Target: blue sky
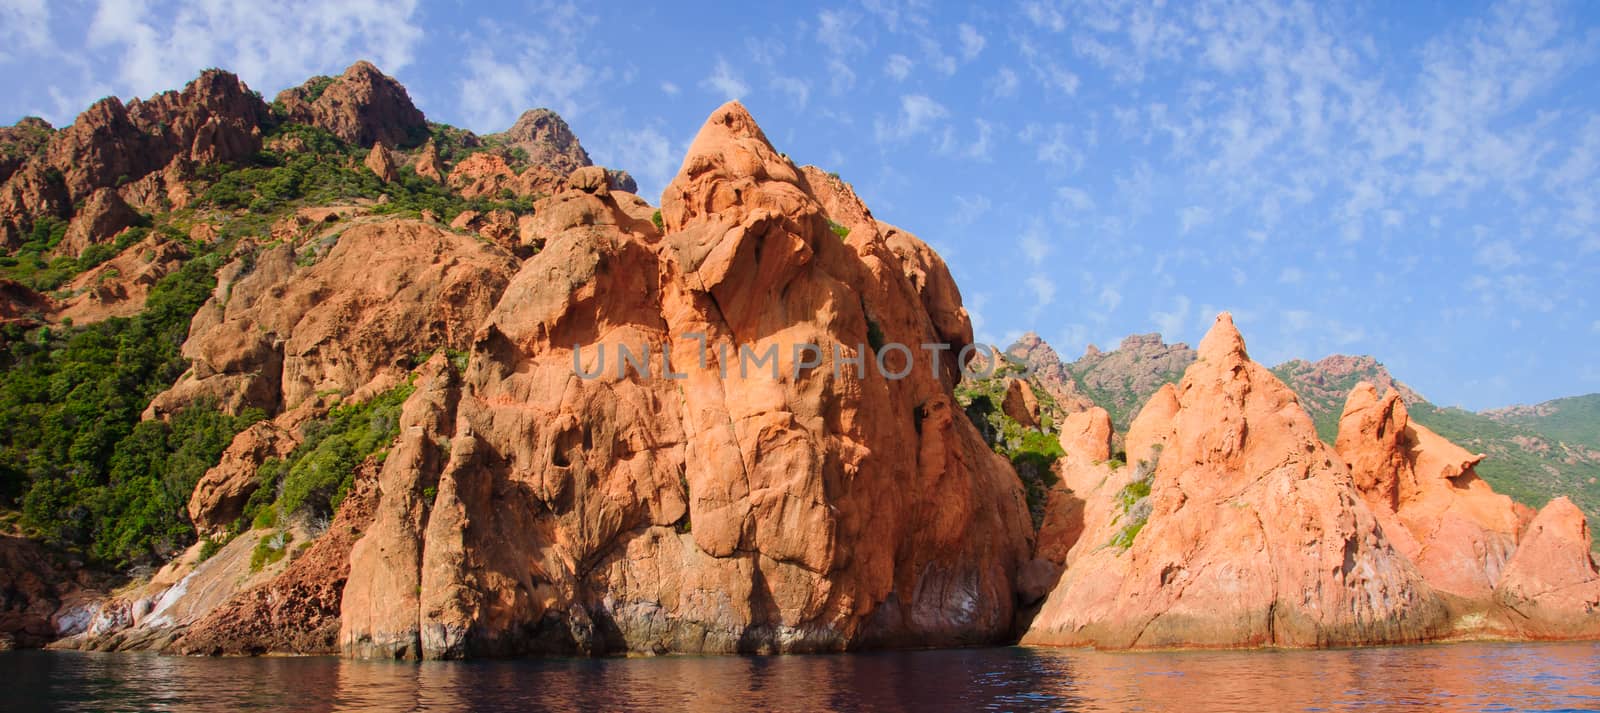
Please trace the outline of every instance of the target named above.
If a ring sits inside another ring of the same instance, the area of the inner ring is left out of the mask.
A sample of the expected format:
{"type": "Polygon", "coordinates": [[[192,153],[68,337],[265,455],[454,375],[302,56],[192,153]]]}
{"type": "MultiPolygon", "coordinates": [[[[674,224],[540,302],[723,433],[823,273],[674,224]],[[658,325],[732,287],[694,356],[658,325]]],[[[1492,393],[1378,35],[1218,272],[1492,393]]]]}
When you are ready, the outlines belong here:
{"type": "Polygon", "coordinates": [[[1198,341],[1217,310],[1232,310],[1258,361],[1370,352],[1435,402],[1482,408],[1600,390],[1600,4],[1539,2],[1364,4],[1245,2],[1162,3],[1030,0],[970,6],[882,0],[804,6],[798,3],[699,3],[664,9],[591,4],[341,1],[266,3],[0,0],[0,123],[37,113],[61,126],[100,95],[139,96],[180,86],[207,65],[227,67],[267,94],[366,57],[404,82],[429,118],[485,132],[505,129],[523,109],[546,105],[565,115],[597,162],[631,170],[654,203],[705,115],[727,98],[742,98],[781,151],[843,174],[881,218],[922,235],[949,260],[982,339],[1003,343],[1033,328],[1069,357],[1132,332],[1160,331],[1170,340],[1198,341]]]}

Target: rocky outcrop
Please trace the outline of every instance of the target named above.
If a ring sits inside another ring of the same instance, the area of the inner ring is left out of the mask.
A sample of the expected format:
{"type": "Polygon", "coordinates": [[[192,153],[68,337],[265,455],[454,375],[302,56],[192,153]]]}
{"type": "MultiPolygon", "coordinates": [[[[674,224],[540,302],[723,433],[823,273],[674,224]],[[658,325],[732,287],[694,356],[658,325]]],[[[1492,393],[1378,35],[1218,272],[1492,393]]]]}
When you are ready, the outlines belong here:
{"type": "Polygon", "coordinates": [[[62,291],[67,297],[61,299],[52,317],[57,323],[68,320],[77,325],[89,324],[115,317],[129,317],[142,311],[150,292],[163,277],[179,269],[189,257],[189,251],[180,243],[168,240],[158,234],[152,234],[104,263],[80,274],[65,285],[62,291]]]}
{"type": "Polygon", "coordinates": [[[520,149],[525,151],[531,164],[545,168],[557,175],[565,176],[580,168],[592,165],[591,159],[563,118],[549,109],[539,108],[525,111],[508,131],[498,135],[492,135],[485,138],[502,140],[507,149],[520,149]]]}
{"type": "Polygon", "coordinates": [[[1130,483],[1114,496],[1120,511],[1096,532],[1087,529],[1075,547],[1092,547],[1071,563],[1022,638],[1024,643],[1130,648],[1347,645],[1426,640],[1440,634],[1446,623],[1446,610],[1416,568],[1391,545],[1336,453],[1317,439],[1312,423],[1287,387],[1249,358],[1229,315],[1223,314],[1201,344],[1197,362],[1186,371],[1169,404],[1152,399],[1128,439],[1129,454],[1148,454],[1148,459],[1134,465],[1130,483]]]}
{"type": "Polygon", "coordinates": [[[0,325],[17,325],[29,327],[42,323],[48,314],[53,308],[53,304],[49,299],[23,284],[7,279],[0,279],[0,325]]]}
{"type": "Polygon", "coordinates": [[[69,218],[72,204],[87,201],[97,212],[77,222],[86,223],[68,250],[81,250],[85,243],[108,236],[107,218],[124,213],[101,191],[115,189],[118,202],[148,208],[183,202],[182,178],[191,174],[193,166],[247,159],[261,148],[261,128],[268,116],[267,106],[234,75],[220,70],[207,70],[182,90],[161,93],[146,100],[136,99],[125,105],[115,97],[102,99],[80,115],[73,124],[50,135],[46,146],[37,149],[0,187],[0,241],[13,248],[37,220],[44,217],[69,218]]]}
{"type": "Polygon", "coordinates": [[[316,77],[297,87],[285,90],[276,97],[290,121],[319,127],[347,142],[364,147],[380,143],[395,147],[417,146],[428,138],[428,127],[424,115],[413,104],[405,88],[367,61],[358,61],[337,77],[316,77]]]}
{"type": "Polygon", "coordinates": [[[113,96],[102,100],[78,117],[74,124],[56,133],[46,152],[47,163],[62,174],[70,198],[75,201],[100,188],[114,188],[163,168],[174,161],[201,165],[246,159],[261,148],[261,128],[268,115],[266,104],[235,76],[220,70],[207,70],[180,92],[168,91],[144,100],[135,99],[125,106],[113,96]]]}
{"type": "Polygon", "coordinates": [[[29,116],[8,127],[0,127],[0,184],[7,180],[31,158],[42,151],[55,131],[54,127],[42,118],[29,116]]]}
{"type": "Polygon", "coordinates": [[[1401,389],[1391,389],[1381,399],[1374,384],[1362,382],[1351,392],[1342,416],[1336,447],[1341,458],[1349,465],[1355,486],[1383,524],[1386,534],[1399,552],[1414,562],[1435,591],[1467,599],[1487,601],[1516,545],[1523,524],[1510,498],[1496,493],[1473,470],[1484,456],[1471,454],[1409,418],[1401,389]]]}
{"type": "Polygon", "coordinates": [[[391,183],[398,180],[399,176],[393,155],[383,143],[375,143],[364,162],[365,166],[370,170],[384,183],[391,183]]]}
{"type": "Polygon", "coordinates": [[[287,457],[301,441],[297,428],[309,415],[318,411],[317,404],[308,404],[303,408],[282,414],[276,419],[257,422],[236,435],[217,464],[204,473],[191,494],[186,509],[197,531],[203,535],[219,535],[240,517],[249,499],[259,487],[258,470],[267,459],[287,457]]]}
{"type": "Polygon", "coordinates": [[[1600,637],[1600,574],[1594,559],[1591,537],[1583,514],[1568,498],[1560,497],[1547,504],[1529,524],[1516,551],[1505,566],[1495,596],[1511,613],[1510,619],[1522,637],[1537,639],[1579,639],[1600,637]]]}
{"type": "Polygon", "coordinates": [[[1026,332],[1005,351],[1027,364],[1040,384],[1062,410],[1068,413],[1083,411],[1095,407],[1094,401],[1080,391],[1075,379],[1053,348],[1034,332],[1026,332]]]}
{"type": "Polygon", "coordinates": [[[275,413],[292,408],[320,392],[352,394],[404,378],[412,359],[442,348],[465,349],[471,344],[473,332],[494,304],[516,268],[517,260],[506,251],[420,221],[364,219],[349,225],[337,223],[301,241],[282,244],[242,258],[223,268],[215,294],[195,315],[183,351],[191,368],[173,387],[153,400],[148,415],[172,413],[198,398],[210,398],[230,413],[254,405],[275,413]]]}
{"type": "Polygon", "coordinates": [[[479,152],[459,161],[448,176],[447,184],[462,196],[468,198],[478,198],[503,199],[509,196],[535,198],[542,198],[558,194],[568,188],[565,177],[539,165],[528,166],[521,174],[516,173],[501,154],[489,152],[479,152]]]}
{"type": "Polygon", "coordinates": [[[444,166],[437,145],[431,137],[421,150],[413,165],[413,170],[418,176],[437,183],[445,183],[444,166]]]}
{"type": "MultiPolygon", "coordinates": [[[[190,624],[165,650],[182,655],[257,655],[266,653],[329,654],[337,652],[341,600],[348,573],[351,547],[371,524],[377,496],[376,462],[371,458],[358,467],[350,490],[326,531],[319,534],[306,550],[298,551],[279,574],[242,589],[190,624]]],[[[435,361],[444,361],[441,353],[435,361]]]]}
{"type": "Polygon", "coordinates": [[[91,245],[111,241],[121,231],[139,221],[139,216],[114,190],[103,188],[92,193],[69,225],[59,249],[66,255],[78,257],[91,245]]]}
{"type": "Polygon", "coordinates": [[[58,638],[66,629],[68,633],[77,623],[60,619],[56,613],[76,600],[92,596],[105,585],[104,578],[97,576],[80,561],[72,561],[30,540],[10,532],[0,533],[0,651],[21,648],[37,648],[58,638]]]}
{"type": "Polygon", "coordinates": [[[1116,350],[1103,352],[1091,344],[1082,357],[1068,366],[1083,388],[1096,404],[1106,408],[1112,415],[1114,424],[1119,430],[1127,428],[1133,415],[1149,397],[1163,385],[1175,382],[1196,359],[1196,352],[1184,343],[1166,344],[1160,334],[1152,334],[1126,336],[1116,350]]]}
{"type": "Polygon", "coordinates": [[[1015,378],[1008,378],[1006,384],[1006,389],[1002,400],[1001,409],[1003,413],[1025,428],[1037,428],[1039,424],[1039,404],[1032,390],[1024,380],[1015,378]]]}
{"type": "Polygon", "coordinates": [[[938,335],[900,259],[873,229],[840,242],[804,177],[772,148],[743,107],[732,102],[714,112],[695,141],[663,204],[664,235],[621,192],[552,195],[553,213],[593,222],[552,231],[542,252],[527,261],[477,334],[463,378],[422,380],[404,411],[402,436],[383,466],[375,524],[355,547],[343,604],[342,650],[359,656],[436,658],[533,652],[814,651],[897,644],[933,645],[999,640],[1010,629],[1016,568],[1027,556],[1029,520],[1017,478],[951,402],[954,372],[934,371],[925,352],[913,353],[907,378],[795,366],[788,347],[806,342],[854,356],[874,326],[888,343],[921,344],[938,335]],[[778,375],[738,372],[718,348],[776,349],[778,375]],[[621,346],[653,352],[647,373],[614,371],[621,346]],[[711,350],[702,364],[696,334],[704,334],[711,350]],[[588,380],[574,374],[574,362],[600,375],[588,380]],[[668,378],[662,352],[685,378],[668,378]]]}

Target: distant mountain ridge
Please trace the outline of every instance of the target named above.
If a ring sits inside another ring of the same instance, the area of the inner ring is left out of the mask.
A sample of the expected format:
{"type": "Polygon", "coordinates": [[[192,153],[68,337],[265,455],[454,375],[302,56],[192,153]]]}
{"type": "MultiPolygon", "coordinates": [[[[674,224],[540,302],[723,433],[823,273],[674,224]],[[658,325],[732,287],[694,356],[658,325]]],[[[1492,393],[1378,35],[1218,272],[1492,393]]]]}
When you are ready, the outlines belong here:
{"type": "MultiPolygon", "coordinates": [[[[1496,490],[1535,508],[1556,495],[1568,495],[1592,520],[1600,515],[1600,394],[1569,397],[1541,403],[1475,412],[1436,405],[1394,375],[1373,356],[1333,354],[1316,361],[1293,359],[1270,369],[1293,390],[1313,420],[1320,440],[1333,444],[1349,394],[1359,382],[1372,383],[1380,394],[1397,390],[1415,420],[1466,449],[1489,456],[1476,469],[1496,490]]],[[[1091,344],[1077,361],[1063,361],[1049,344],[1031,331],[1005,350],[1027,362],[1035,371],[1035,388],[1047,392],[1068,412],[1098,405],[1108,411],[1117,432],[1122,434],[1149,398],[1166,383],[1177,383],[1197,355],[1186,343],[1165,343],[1158,334],[1130,335],[1115,350],[1103,351],[1091,344]]]]}

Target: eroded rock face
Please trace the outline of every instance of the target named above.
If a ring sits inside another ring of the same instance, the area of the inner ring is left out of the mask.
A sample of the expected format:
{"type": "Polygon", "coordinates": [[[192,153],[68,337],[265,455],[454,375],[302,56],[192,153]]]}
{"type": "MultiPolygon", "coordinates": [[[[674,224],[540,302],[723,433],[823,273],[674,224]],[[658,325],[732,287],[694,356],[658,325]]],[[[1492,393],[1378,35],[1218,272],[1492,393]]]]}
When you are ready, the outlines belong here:
{"type": "Polygon", "coordinates": [[[384,183],[390,183],[398,180],[399,176],[393,155],[382,143],[375,143],[364,162],[365,166],[370,170],[384,183]]]}
{"type": "MultiPolygon", "coordinates": [[[[35,146],[22,167],[13,169],[0,190],[0,241],[13,248],[36,220],[45,217],[69,218],[74,203],[85,201],[104,207],[108,199],[96,191],[116,190],[118,204],[163,208],[183,201],[182,179],[195,166],[248,158],[261,148],[261,127],[269,115],[266,104],[232,73],[208,69],[181,91],[164,92],[145,100],[135,99],[125,105],[114,96],[103,99],[78,116],[72,125],[50,134],[44,147],[35,146]]],[[[84,243],[105,237],[107,212],[100,211],[88,219],[99,229],[87,230],[71,244],[81,251],[84,243]]],[[[42,134],[33,125],[28,135],[42,134]]]]}
{"type": "Polygon", "coordinates": [[[1584,515],[1569,499],[1560,496],[1547,504],[1528,526],[1517,549],[1506,566],[1496,592],[1497,599],[1512,612],[1512,622],[1522,636],[1543,639],[1575,639],[1600,637],[1600,573],[1592,556],[1590,535],[1584,515]]]}
{"type": "Polygon", "coordinates": [[[56,321],[70,320],[77,325],[89,324],[111,318],[132,316],[142,310],[152,288],[165,276],[179,269],[190,253],[183,245],[153,234],[130,246],[108,261],[77,276],[63,288],[68,296],[60,301],[53,316],[56,321]]]}
{"type": "Polygon", "coordinates": [[[1336,454],[1318,440],[1311,421],[1285,386],[1249,357],[1230,317],[1224,313],[1202,343],[1197,358],[1171,396],[1176,408],[1152,398],[1128,440],[1129,454],[1148,453],[1150,459],[1124,468],[1149,468],[1149,513],[1142,527],[1132,506],[1097,533],[1086,529],[1079,546],[1096,546],[1073,561],[1023,637],[1024,643],[1102,646],[1107,648],[1281,646],[1318,646],[1425,640],[1437,635],[1445,624],[1445,609],[1413,565],[1391,546],[1336,454]]]}
{"type": "Polygon", "coordinates": [[[91,245],[110,241],[122,230],[134,224],[140,216],[114,191],[103,187],[91,194],[82,208],[70,223],[59,248],[64,254],[75,257],[79,256],[91,245]]]}
{"type": "Polygon", "coordinates": [[[1094,401],[1080,392],[1074,378],[1053,348],[1034,332],[1027,332],[1007,349],[1008,353],[1021,359],[1029,365],[1039,382],[1062,409],[1069,413],[1084,411],[1095,407],[1094,401]]]}
{"type": "Polygon", "coordinates": [[[664,236],[649,223],[649,207],[621,192],[555,194],[545,249],[525,263],[477,334],[464,377],[429,379],[404,406],[402,437],[383,466],[375,524],[353,551],[340,640],[346,654],[434,658],[536,652],[700,652],[837,650],[876,644],[934,645],[998,640],[1011,626],[1015,573],[1027,554],[1030,526],[1019,483],[1006,462],[989,450],[949,395],[954,381],[917,349],[907,378],[827,368],[794,370],[794,343],[819,344],[829,364],[835,344],[847,358],[867,343],[870,323],[891,343],[935,342],[939,334],[900,257],[872,229],[839,241],[807,180],[773,149],[741,105],[718,108],[702,129],[662,205],[664,236]],[[717,346],[777,351],[778,379],[761,368],[742,375],[717,346]],[[616,371],[617,348],[652,351],[648,377],[616,371]],[[711,345],[708,362],[700,363],[698,333],[711,345]],[[600,376],[585,380],[574,373],[575,361],[600,376]],[[682,379],[666,378],[663,350],[682,379]]]}
{"type": "Polygon", "coordinates": [[[1381,399],[1375,386],[1362,381],[1350,395],[1340,422],[1337,451],[1350,468],[1356,487],[1374,511],[1398,551],[1413,561],[1434,590],[1474,600],[1488,600],[1517,542],[1523,524],[1510,498],[1495,493],[1472,469],[1484,456],[1471,454],[1410,419],[1405,404],[1405,392],[1392,388],[1381,399]]]}
{"type": "Polygon", "coordinates": [[[292,408],[320,392],[350,394],[396,381],[410,371],[410,360],[441,348],[466,349],[474,330],[495,303],[516,268],[517,260],[506,251],[419,221],[366,219],[348,227],[335,225],[303,242],[282,244],[222,268],[216,292],[194,317],[183,351],[192,366],[176,385],[152,401],[150,416],[173,412],[198,398],[211,398],[230,413],[254,405],[275,413],[292,408]]]}
{"type": "Polygon", "coordinates": [[[1011,377],[1007,382],[1006,391],[1002,401],[1001,408],[1004,413],[1025,428],[1036,428],[1039,424],[1039,404],[1030,386],[1023,380],[1011,377]]]}
{"type": "Polygon", "coordinates": [[[444,183],[444,166],[438,149],[434,140],[430,138],[419,154],[413,166],[414,172],[419,176],[437,183],[444,183]]]}
{"type": "Polygon", "coordinates": [[[365,147],[380,143],[395,147],[414,147],[428,138],[428,130],[425,118],[412,102],[404,87],[367,61],[358,61],[338,77],[313,79],[298,87],[285,90],[275,98],[286,110],[289,120],[322,128],[347,142],[365,147]]]}

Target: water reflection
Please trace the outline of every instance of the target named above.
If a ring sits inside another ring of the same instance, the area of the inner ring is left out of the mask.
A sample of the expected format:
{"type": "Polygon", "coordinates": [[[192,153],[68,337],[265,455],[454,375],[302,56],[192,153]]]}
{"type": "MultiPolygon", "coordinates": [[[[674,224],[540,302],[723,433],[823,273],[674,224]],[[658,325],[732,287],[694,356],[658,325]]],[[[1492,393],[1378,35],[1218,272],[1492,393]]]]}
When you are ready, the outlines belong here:
{"type": "Polygon", "coordinates": [[[649,659],[497,661],[417,664],[346,661],[332,658],[196,659],[119,654],[0,653],[6,684],[0,691],[0,710],[340,711],[472,710],[477,711],[880,711],[979,710],[1002,711],[1403,710],[1576,710],[1600,708],[1600,644],[1579,644],[1481,644],[1301,652],[1201,652],[1120,654],[1015,648],[778,657],[666,657],[649,659]]]}

